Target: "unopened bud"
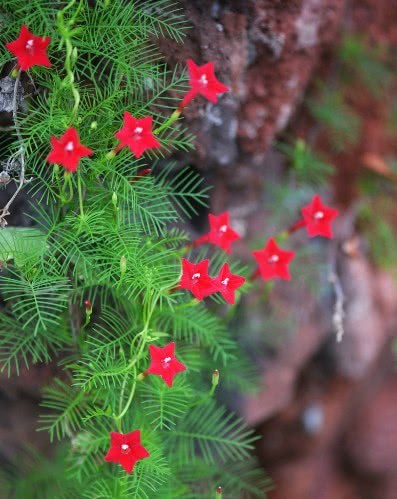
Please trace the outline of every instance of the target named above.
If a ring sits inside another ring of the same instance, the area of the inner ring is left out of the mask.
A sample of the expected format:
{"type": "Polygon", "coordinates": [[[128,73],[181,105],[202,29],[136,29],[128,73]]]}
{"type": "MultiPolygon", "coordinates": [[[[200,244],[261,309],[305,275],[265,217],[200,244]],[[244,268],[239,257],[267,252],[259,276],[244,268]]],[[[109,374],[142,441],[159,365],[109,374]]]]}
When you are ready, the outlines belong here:
{"type": "Polygon", "coordinates": [[[136,175],[130,181],[131,184],[141,179],[141,177],[144,177],[150,174],[151,173],[151,169],[149,168],[146,168],[139,170],[136,175]]]}
{"type": "Polygon", "coordinates": [[[113,150],[109,152],[106,155],[106,159],[110,159],[109,160],[115,157],[116,155],[116,154],[115,150],[113,150]]]}
{"type": "Polygon", "coordinates": [[[218,371],[217,369],[213,371],[212,380],[212,384],[213,386],[217,386],[219,383],[219,369],[218,371]]]}
{"type": "Polygon", "coordinates": [[[120,274],[122,277],[125,273],[127,269],[127,260],[125,256],[123,254],[120,259],[120,274]]]}
{"type": "Polygon", "coordinates": [[[149,168],[146,168],[139,170],[137,174],[137,176],[138,176],[142,177],[147,175],[151,173],[151,169],[149,168]]]}
{"type": "Polygon", "coordinates": [[[116,209],[117,206],[118,197],[116,193],[116,192],[113,192],[112,197],[112,203],[116,209]]]}
{"type": "Polygon", "coordinates": [[[216,492],[215,499],[222,499],[222,487],[220,486],[218,486],[216,490],[216,492]]]}
{"type": "Polygon", "coordinates": [[[91,121],[90,128],[92,129],[96,129],[98,125],[97,121],[93,121],[92,123],[91,121]]]}
{"type": "Polygon", "coordinates": [[[77,59],[78,54],[77,49],[75,46],[72,51],[71,58],[74,63],[77,59]]]}
{"type": "Polygon", "coordinates": [[[86,313],[87,315],[91,315],[92,313],[92,304],[90,300],[88,299],[84,301],[84,302],[86,309],[86,313]]]}

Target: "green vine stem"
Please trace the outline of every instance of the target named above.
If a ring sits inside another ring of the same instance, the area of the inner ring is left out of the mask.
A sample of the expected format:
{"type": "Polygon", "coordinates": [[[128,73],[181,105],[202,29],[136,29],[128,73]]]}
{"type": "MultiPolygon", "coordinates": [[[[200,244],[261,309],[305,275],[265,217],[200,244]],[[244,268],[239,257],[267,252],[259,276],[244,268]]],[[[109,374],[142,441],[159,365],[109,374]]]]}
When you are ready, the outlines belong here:
{"type": "Polygon", "coordinates": [[[81,174],[80,169],[77,173],[77,183],[79,200],[80,218],[84,217],[83,198],[82,185],[81,178],[81,174]]]}
{"type": "Polygon", "coordinates": [[[79,4],[73,16],[66,22],[64,14],[73,7],[77,0],[71,0],[57,15],[57,24],[61,37],[59,48],[60,50],[65,43],[66,53],[64,68],[66,72],[66,76],[64,82],[65,87],[69,87],[73,95],[74,103],[71,115],[72,123],[77,116],[80,100],[80,94],[76,85],[75,84],[75,78],[73,70],[73,67],[77,59],[77,50],[75,46],[73,48],[72,39],[80,30],[80,28],[71,29],[83,5],[82,0],[79,1],[79,4]]]}
{"type": "Polygon", "coordinates": [[[212,398],[219,383],[219,379],[220,379],[219,375],[219,371],[217,369],[213,371],[212,379],[212,383],[211,388],[207,394],[204,397],[189,405],[189,408],[192,408],[203,403],[212,398]]]}
{"type": "Polygon", "coordinates": [[[130,362],[125,369],[127,373],[123,381],[119,402],[119,414],[114,416],[115,422],[118,429],[121,433],[121,426],[123,418],[129,409],[133,400],[135,394],[136,386],[138,379],[142,379],[137,374],[136,365],[142,356],[144,349],[148,343],[148,339],[149,327],[151,319],[156,307],[158,299],[158,295],[148,300],[144,305],[143,315],[144,319],[144,327],[137,336],[140,336],[140,343],[137,352],[133,354],[130,362]],[[124,396],[131,373],[132,369],[132,384],[130,394],[127,401],[123,407],[124,396]]]}
{"type": "Polygon", "coordinates": [[[73,200],[73,185],[71,175],[70,173],[65,171],[64,176],[64,181],[61,193],[61,197],[63,204],[67,204],[73,200]],[[66,192],[68,188],[69,189],[69,193],[67,196],[66,192]]]}
{"type": "Polygon", "coordinates": [[[171,125],[176,121],[177,121],[181,114],[181,113],[177,108],[171,115],[164,123],[153,131],[153,134],[156,135],[160,133],[163,130],[167,128],[171,125]]]}

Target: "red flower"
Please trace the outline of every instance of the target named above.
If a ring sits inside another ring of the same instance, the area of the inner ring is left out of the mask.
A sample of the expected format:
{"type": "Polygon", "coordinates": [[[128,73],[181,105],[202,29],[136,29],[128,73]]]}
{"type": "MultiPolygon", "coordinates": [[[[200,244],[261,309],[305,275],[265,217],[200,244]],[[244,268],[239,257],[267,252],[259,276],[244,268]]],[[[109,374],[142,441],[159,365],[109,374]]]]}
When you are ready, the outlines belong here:
{"type": "Polygon", "coordinates": [[[180,288],[190,290],[193,295],[199,300],[201,300],[216,291],[213,280],[208,274],[209,259],[206,259],[196,264],[190,262],[183,258],[182,261],[182,276],[179,285],[180,288]]]}
{"type": "Polygon", "coordinates": [[[319,235],[324,237],[331,238],[333,237],[331,223],[338,214],[338,210],[329,207],[324,205],[319,195],[315,195],[309,205],[305,206],[301,210],[306,226],[307,233],[311,237],[319,235]]]}
{"type": "Polygon", "coordinates": [[[152,129],[152,124],[153,118],[150,116],[144,118],[138,119],[134,117],[127,111],[124,114],[124,126],[114,135],[120,142],[117,150],[123,147],[128,147],[137,158],[141,157],[144,152],[148,149],[156,148],[160,147],[160,144],[153,134],[152,129]]]}
{"type": "Polygon", "coordinates": [[[111,443],[111,447],[104,459],[109,462],[117,462],[124,468],[127,473],[131,473],[137,461],[146,458],[150,456],[149,452],[141,445],[140,434],[140,430],[136,430],[127,434],[115,432],[110,432],[111,443]]]}
{"type": "Polygon", "coordinates": [[[80,158],[93,155],[93,151],[80,143],[78,134],[74,127],[70,127],[59,139],[55,137],[51,137],[52,150],[47,158],[47,162],[63,165],[67,171],[73,172],[77,169],[80,158]]]}
{"type": "Polygon", "coordinates": [[[231,251],[230,244],[236,240],[240,239],[240,235],[229,226],[229,212],[225,212],[217,216],[209,214],[210,231],[206,234],[199,238],[195,241],[194,245],[200,244],[207,241],[222,248],[228,253],[232,252],[231,251]]]}
{"type": "Polygon", "coordinates": [[[235,300],[235,290],[242,286],[245,282],[245,278],[235,274],[231,274],[228,263],[225,263],[221,269],[218,276],[214,280],[217,289],[228,303],[234,304],[235,300]]]}
{"type": "Polygon", "coordinates": [[[48,37],[41,37],[33,35],[25,25],[22,25],[19,36],[16,40],[5,45],[8,50],[16,56],[20,68],[25,71],[35,65],[50,67],[51,65],[46,53],[47,46],[49,45],[51,39],[48,37]]]}
{"type": "Polygon", "coordinates": [[[185,107],[196,95],[200,94],[215,104],[217,101],[217,95],[229,91],[228,87],[218,81],[214,73],[214,62],[209,62],[201,66],[196,65],[193,60],[189,59],[188,58],[187,63],[189,75],[189,83],[191,88],[183,100],[181,107],[185,107]]]}
{"type": "Polygon", "coordinates": [[[294,252],[285,250],[278,247],[273,238],[271,238],[262,250],[253,251],[253,255],[259,265],[259,269],[263,279],[268,280],[278,277],[279,278],[289,280],[291,276],[289,270],[288,265],[294,256],[294,252]]]}
{"type": "Polygon", "coordinates": [[[153,345],[149,345],[151,361],[149,368],[146,371],[146,373],[160,376],[170,388],[172,386],[174,377],[178,373],[186,370],[186,366],[175,358],[175,343],[171,342],[162,348],[153,345]]]}

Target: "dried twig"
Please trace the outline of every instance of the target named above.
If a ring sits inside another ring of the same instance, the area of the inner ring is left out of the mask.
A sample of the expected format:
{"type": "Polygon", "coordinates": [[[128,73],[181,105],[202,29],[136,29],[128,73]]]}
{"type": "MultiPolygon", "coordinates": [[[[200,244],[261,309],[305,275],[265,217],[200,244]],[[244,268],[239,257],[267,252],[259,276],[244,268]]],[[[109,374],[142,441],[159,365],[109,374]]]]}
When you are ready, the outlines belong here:
{"type": "Polygon", "coordinates": [[[4,228],[7,224],[5,217],[10,214],[9,208],[21,190],[25,182],[25,150],[20,128],[18,121],[17,115],[18,101],[18,89],[20,81],[21,74],[21,70],[19,69],[15,82],[14,88],[13,99],[12,111],[14,126],[16,132],[17,138],[19,145],[19,149],[18,154],[20,161],[19,183],[16,190],[7,203],[0,211],[0,226],[4,228]]]}
{"type": "Polygon", "coordinates": [[[332,321],[336,335],[336,341],[341,343],[344,333],[344,321],[345,313],[344,309],[345,297],[340,279],[337,270],[337,259],[338,245],[336,241],[331,242],[329,256],[329,268],[328,281],[332,284],[335,296],[335,301],[333,311],[332,321]]]}
{"type": "Polygon", "coordinates": [[[336,341],[341,342],[343,338],[344,332],[344,319],[345,315],[344,306],[345,298],[341,282],[335,268],[331,268],[329,274],[329,281],[333,286],[335,296],[334,313],[333,311],[332,321],[335,329],[336,335],[336,341]]]}
{"type": "Polygon", "coordinates": [[[341,280],[337,270],[337,262],[338,246],[341,241],[345,241],[350,238],[354,232],[354,225],[363,202],[362,200],[356,202],[345,212],[343,217],[340,221],[338,227],[338,239],[331,242],[329,256],[329,270],[328,281],[332,284],[335,296],[332,320],[336,335],[337,342],[341,342],[344,335],[344,320],[346,315],[345,308],[346,299],[341,280]]]}

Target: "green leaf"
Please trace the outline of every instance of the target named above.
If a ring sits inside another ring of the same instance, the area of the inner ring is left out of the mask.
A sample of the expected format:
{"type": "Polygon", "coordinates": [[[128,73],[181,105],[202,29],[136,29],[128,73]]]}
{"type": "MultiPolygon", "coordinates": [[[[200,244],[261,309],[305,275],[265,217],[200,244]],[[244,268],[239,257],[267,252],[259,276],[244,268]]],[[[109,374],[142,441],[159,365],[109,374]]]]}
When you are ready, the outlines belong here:
{"type": "Polygon", "coordinates": [[[20,267],[33,260],[39,260],[44,254],[46,250],[46,237],[44,233],[35,228],[13,227],[7,227],[0,230],[0,261],[5,262],[12,260],[14,260],[15,266],[20,267]]]}
{"type": "Polygon", "coordinates": [[[223,463],[230,461],[240,461],[248,458],[253,448],[253,444],[257,439],[252,430],[240,419],[222,407],[217,406],[217,402],[211,399],[190,409],[186,416],[169,435],[168,442],[168,451],[170,456],[175,454],[185,465],[193,466],[196,454],[208,464],[223,463]]]}
{"type": "Polygon", "coordinates": [[[0,284],[0,290],[24,330],[33,325],[35,335],[41,330],[46,330],[57,325],[61,322],[62,313],[67,309],[68,303],[68,295],[70,288],[68,281],[62,277],[42,274],[36,267],[24,273],[16,270],[9,271],[10,275],[2,277],[0,284]]]}
{"type": "Polygon", "coordinates": [[[59,379],[55,377],[54,385],[46,388],[44,392],[44,399],[41,406],[52,411],[39,417],[39,422],[41,425],[39,431],[47,430],[49,432],[51,441],[53,441],[55,436],[59,440],[67,436],[71,437],[74,433],[82,428],[83,424],[83,419],[87,408],[84,402],[84,392],[75,390],[59,379]]]}
{"type": "Polygon", "coordinates": [[[151,375],[149,382],[145,383],[142,388],[143,398],[142,405],[146,415],[153,427],[154,431],[159,430],[171,430],[177,422],[179,418],[183,417],[187,412],[192,395],[191,389],[181,377],[177,377],[173,383],[172,390],[165,384],[163,380],[151,375]]]}

